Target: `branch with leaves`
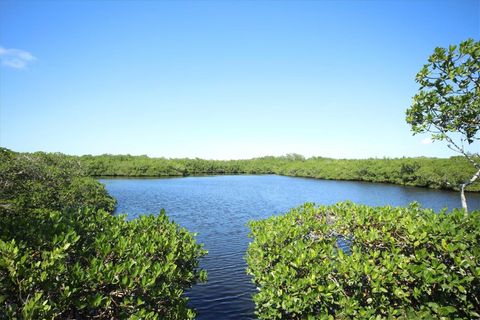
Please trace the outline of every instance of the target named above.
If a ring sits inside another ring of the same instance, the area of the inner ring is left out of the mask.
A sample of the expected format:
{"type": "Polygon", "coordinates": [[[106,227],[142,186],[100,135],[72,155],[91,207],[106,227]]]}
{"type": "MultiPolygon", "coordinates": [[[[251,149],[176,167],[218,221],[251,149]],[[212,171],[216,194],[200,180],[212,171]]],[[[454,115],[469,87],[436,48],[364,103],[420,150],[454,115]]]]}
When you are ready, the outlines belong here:
{"type": "Polygon", "coordinates": [[[416,82],[420,85],[418,93],[413,97],[413,103],[407,111],[406,121],[410,124],[414,134],[421,133],[431,133],[433,141],[445,141],[450,149],[465,156],[478,171],[471,178],[460,185],[462,206],[468,212],[464,189],[469,185],[475,182],[480,174],[480,154],[470,152],[466,149],[480,140],[480,42],[469,39],[457,45],[452,45],[447,48],[437,47],[424,66],[416,76],[416,82]]]}

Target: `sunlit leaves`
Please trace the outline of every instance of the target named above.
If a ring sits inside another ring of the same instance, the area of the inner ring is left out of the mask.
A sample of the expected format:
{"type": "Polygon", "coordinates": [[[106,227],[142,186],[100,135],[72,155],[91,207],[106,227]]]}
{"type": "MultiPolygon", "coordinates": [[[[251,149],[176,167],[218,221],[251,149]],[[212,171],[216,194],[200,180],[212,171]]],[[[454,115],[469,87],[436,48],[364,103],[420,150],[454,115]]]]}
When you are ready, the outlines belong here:
{"type": "Polygon", "coordinates": [[[257,313],[262,319],[311,319],[376,318],[380,319],[403,318],[456,318],[465,319],[478,318],[480,289],[480,251],[477,244],[480,234],[480,211],[467,216],[461,211],[437,214],[429,210],[422,210],[414,203],[408,208],[379,207],[375,208],[347,203],[341,203],[334,206],[320,207],[308,204],[295,209],[284,215],[250,223],[251,235],[254,239],[247,251],[248,270],[260,291],[254,296],[257,313]],[[350,251],[344,251],[337,241],[342,237],[348,237],[350,241],[350,251]]]}
{"type": "Polygon", "coordinates": [[[0,182],[3,187],[0,194],[0,319],[86,319],[90,318],[113,319],[192,319],[196,313],[187,306],[184,290],[198,281],[206,281],[206,271],[198,269],[198,259],[207,252],[197,243],[193,234],[169,220],[163,210],[158,216],[147,215],[127,222],[124,216],[114,216],[110,213],[115,202],[106,192],[104,186],[91,178],[84,177],[79,167],[75,167],[76,160],[60,154],[19,154],[0,148],[0,182]]]}
{"type": "Polygon", "coordinates": [[[468,40],[461,42],[459,46],[452,45],[447,48],[436,48],[428,60],[428,64],[424,65],[416,76],[416,80],[419,85],[419,91],[413,98],[413,103],[407,111],[406,121],[412,126],[413,133],[431,132],[434,139],[443,140],[450,134],[458,132],[461,136],[461,140],[470,144],[479,139],[478,133],[480,129],[480,41],[468,40]]]}
{"type": "Polygon", "coordinates": [[[77,209],[82,206],[87,206],[110,211],[114,211],[116,201],[109,196],[103,185],[91,178],[84,176],[87,174],[77,159],[57,153],[45,153],[41,152],[31,153],[17,153],[0,147],[0,204],[6,204],[11,207],[15,207],[19,210],[46,208],[58,210],[69,209],[77,209]]]}
{"type": "MultiPolygon", "coordinates": [[[[206,280],[205,271],[198,270],[198,258],[207,253],[196,243],[192,234],[169,221],[163,211],[157,216],[143,216],[132,221],[125,221],[123,217],[117,217],[102,211],[94,211],[85,209],[68,215],[58,212],[37,211],[22,218],[36,224],[30,231],[51,230],[51,234],[45,236],[41,246],[31,246],[28,242],[18,238],[8,241],[0,240],[0,294],[3,298],[2,307],[8,317],[17,317],[23,313],[28,320],[47,317],[70,317],[81,318],[96,317],[121,318],[143,312],[150,312],[154,315],[169,319],[186,318],[189,313],[183,291],[199,280],[206,280]],[[61,224],[69,231],[61,232],[53,225],[61,224]]],[[[6,217],[0,219],[0,229],[5,225],[6,217]]]]}

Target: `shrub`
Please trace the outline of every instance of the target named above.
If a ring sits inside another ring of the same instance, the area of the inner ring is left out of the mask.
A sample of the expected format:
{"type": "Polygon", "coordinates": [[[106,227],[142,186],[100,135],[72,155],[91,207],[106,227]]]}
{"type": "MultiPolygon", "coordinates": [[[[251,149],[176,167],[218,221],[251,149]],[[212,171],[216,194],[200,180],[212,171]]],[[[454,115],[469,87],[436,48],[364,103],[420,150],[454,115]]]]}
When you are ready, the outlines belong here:
{"type": "Polygon", "coordinates": [[[0,147],[0,319],[50,319],[54,318],[81,319],[93,318],[114,319],[185,319],[194,317],[195,312],[187,307],[187,298],[183,296],[184,290],[196,282],[206,280],[206,272],[198,268],[198,259],[207,253],[195,240],[194,235],[168,219],[164,211],[157,216],[144,216],[127,222],[124,216],[112,216],[115,201],[98,181],[82,175],[82,168],[73,160],[59,154],[18,154],[0,147]]]}
{"type": "Polygon", "coordinates": [[[206,253],[195,241],[193,235],[169,220],[163,211],[157,216],[144,216],[128,222],[122,217],[114,216],[101,210],[84,209],[76,212],[63,213],[56,211],[41,210],[19,216],[1,217],[0,230],[10,228],[16,221],[21,227],[27,223],[33,224],[29,231],[7,240],[0,240],[0,305],[4,317],[32,319],[49,318],[125,318],[133,316],[140,318],[185,319],[194,317],[194,312],[186,307],[187,298],[183,297],[183,291],[197,281],[205,279],[204,271],[197,270],[198,258],[206,253]]]}
{"type": "Polygon", "coordinates": [[[116,201],[107,192],[104,186],[92,178],[84,176],[84,171],[79,161],[61,154],[56,154],[39,152],[33,153],[16,153],[4,148],[0,148],[0,206],[21,210],[46,208],[55,210],[76,209],[86,206],[97,209],[101,209],[112,212],[115,207],[116,201]]]}
{"type": "Polygon", "coordinates": [[[306,204],[284,215],[250,223],[251,234],[254,238],[247,251],[248,272],[253,276],[253,280],[259,287],[259,292],[254,295],[257,315],[262,319],[359,318],[447,318],[470,319],[480,317],[480,212],[474,212],[468,215],[459,210],[438,213],[420,208],[414,203],[409,208],[371,207],[346,203],[340,203],[333,206],[316,207],[312,204],[306,204]]]}

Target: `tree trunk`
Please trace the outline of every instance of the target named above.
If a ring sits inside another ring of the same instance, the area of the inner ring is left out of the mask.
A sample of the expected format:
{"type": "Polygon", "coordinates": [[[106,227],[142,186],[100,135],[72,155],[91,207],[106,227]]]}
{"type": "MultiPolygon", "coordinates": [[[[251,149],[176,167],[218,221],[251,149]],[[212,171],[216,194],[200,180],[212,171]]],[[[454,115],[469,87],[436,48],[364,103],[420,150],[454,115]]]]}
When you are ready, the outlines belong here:
{"type": "Polygon", "coordinates": [[[465,188],[469,185],[476,181],[480,176],[480,168],[473,176],[470,180],[460,185],[461,191],[461,199],[462,207],[466,214],[467,212],[468,214],[467,200],[466,202],[465,192],[465,188]]]}
{"type": "Polygon", "coordinates": [[[461,189],[461,195],[460,193],[462,207],[466,214],[467,212],[468,214],[467,200],[466,202],[465,192],[464,190],[466,186],[466,183],[460,185],[461,189]]]}

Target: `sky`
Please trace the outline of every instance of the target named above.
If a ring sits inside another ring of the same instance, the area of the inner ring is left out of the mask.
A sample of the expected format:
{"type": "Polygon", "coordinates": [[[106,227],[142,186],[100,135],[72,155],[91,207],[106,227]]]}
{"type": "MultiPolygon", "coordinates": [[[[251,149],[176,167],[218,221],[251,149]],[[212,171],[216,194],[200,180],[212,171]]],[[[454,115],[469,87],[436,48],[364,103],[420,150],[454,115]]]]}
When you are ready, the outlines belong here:
{"type": "Polygon", "coordinates": [[[71,154],[144,154],[155,157],[196,157],[210,159],[236,159],[292,153],[337,158],[354,158],[420,156],[447,157],[455,154],[440,142],[431,143],[426,134],[413,136],[404,114],[418,88],[414,78],[435,48],[456,44],[468,38],[480,39],[480,0],[426,1],[160,1],[0,1],[0,146],[17,151],[44,151],[71,154]]]}

